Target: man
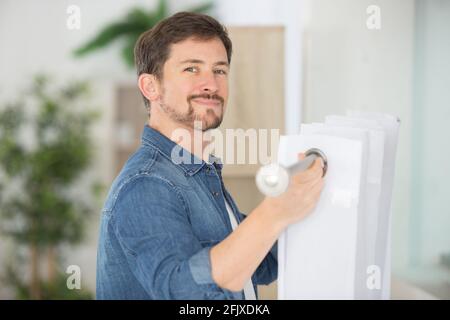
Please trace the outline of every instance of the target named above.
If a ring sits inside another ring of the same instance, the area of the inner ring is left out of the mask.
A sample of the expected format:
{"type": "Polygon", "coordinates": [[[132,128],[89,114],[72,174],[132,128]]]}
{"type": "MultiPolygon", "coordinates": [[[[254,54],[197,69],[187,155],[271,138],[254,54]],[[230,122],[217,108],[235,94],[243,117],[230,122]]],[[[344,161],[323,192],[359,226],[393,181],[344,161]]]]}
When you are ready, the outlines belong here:
{"type": "Polygon", "coordinates": [[[310,169],[294,176],[288,190],[279,197],[267,198],[246,217],[239,210],[223,184],[221,175],[222,163],[212,155],[203,155],[207,142],[195,141],[196,131],[206,131],[218,127],[222,121],[228,97],[228,76],[231,59],[232,45],[225,28],[210,16],[181,12],[164,20],[140,37],[135,48],[135,59],[138,75],[138,84],[149,112],[148,124],[144,128],[141,147],[129,159],[112,186],[102,211],[97,264],[97,299],[257,299],[256,285],[272,283],[277,277],[277,238],[288,225],[300,220],[313,209],[318,200],[323,186],[321,161],[316,161],[310,169]],[[191,161],[180,162],[173,159],[175,148],[182,149],[191,161]],[[180,139],[174,132],[183,129],[193,139],[180,139]],[[198,142],[203,148],[193,148],[198,142]]]}

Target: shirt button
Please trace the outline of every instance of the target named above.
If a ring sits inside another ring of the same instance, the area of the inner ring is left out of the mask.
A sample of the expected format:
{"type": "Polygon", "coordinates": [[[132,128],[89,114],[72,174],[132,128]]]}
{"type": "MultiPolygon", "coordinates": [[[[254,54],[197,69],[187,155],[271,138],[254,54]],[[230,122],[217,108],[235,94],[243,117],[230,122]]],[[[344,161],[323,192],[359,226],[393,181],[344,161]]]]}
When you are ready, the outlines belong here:
{"type": "Polygon", "coordinates": [[[213,195],[217,197],[218,195],[219,197],[219,193],[217,192],[213,192],[213,195]]]}

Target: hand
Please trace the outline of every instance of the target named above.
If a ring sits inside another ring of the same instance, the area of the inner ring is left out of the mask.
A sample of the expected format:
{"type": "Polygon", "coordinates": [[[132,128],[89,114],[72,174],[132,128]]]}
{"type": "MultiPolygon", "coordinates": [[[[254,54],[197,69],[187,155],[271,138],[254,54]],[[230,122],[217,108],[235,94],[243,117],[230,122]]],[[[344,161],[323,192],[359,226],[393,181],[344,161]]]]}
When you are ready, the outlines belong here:
{"type": "MultiPolygon", "coordinates": [[[[273,213],[273,217],[276,221],[281,223],[285,227],[290,224],[300,221],[310,213],[315,207],[320,198],[320,195],[324,185],[323,174],[323,163],[321,158],[317,158],[310,167],[305,171],[299,172],[291,177],[288,189],[282,194],[276,197],[266,198],[263,202],[264,205],[268,205],[273,213]]],[[[304,159],[305,155],[301,152],[298,156],[300,160],[304,159]]]]}

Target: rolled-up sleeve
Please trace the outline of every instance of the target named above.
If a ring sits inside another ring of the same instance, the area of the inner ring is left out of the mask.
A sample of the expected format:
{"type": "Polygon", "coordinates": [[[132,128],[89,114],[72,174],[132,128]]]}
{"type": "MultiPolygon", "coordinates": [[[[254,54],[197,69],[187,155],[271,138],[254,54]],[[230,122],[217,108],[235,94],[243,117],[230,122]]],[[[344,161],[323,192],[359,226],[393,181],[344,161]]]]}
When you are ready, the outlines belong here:
{"type": "Polygon", "coordinates": [[[135,277],[152,298],[157,299],[242,299],[242,292],[233,292],[219,287],[214,281],[211,274],[210,247],[203,247],[193,232],[189,220],[188,209],[182,194],[178,188],[163,178],[147,175],[143,175],[135,178],[125,185],[120,192],[114,210],[114,218],[113,227],[117,238],[125,254],[128,263],[135,277]]]}
{"type": "Polygon", "coordinates": [[[271,283],[277,279],[278,273],[277,249],[277,242],[276,242],[258,267],[255,273],[256,281],[257,285],[267,285],[271,283]]]}

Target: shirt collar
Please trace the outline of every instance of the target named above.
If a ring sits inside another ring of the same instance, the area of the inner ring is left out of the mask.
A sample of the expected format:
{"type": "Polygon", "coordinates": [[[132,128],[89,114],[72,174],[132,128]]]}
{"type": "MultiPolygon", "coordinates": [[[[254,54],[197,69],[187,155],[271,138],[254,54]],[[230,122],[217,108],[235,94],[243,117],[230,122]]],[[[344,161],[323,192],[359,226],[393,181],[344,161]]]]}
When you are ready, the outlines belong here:
{"type": "MultiPolygon", "coordinates": [[[[141,141],[142,145],[150,145],[159,150],[161,154],[170,160],[175,165],[180,167],[189,175],[193,175],[200,171],[207,163],[180,146],[176,143],[155,129],[146,124],[143,131],[141,141]],[[178,152],[183,155],[183,159],[188,160],[179,162],[171,160],[172,151],[175,147],[179,148],[178,152]]],[[[211,154],[209,154],[208,164],[212,164],[220,171],[223,166],[221,159],[211,154]]]]}

